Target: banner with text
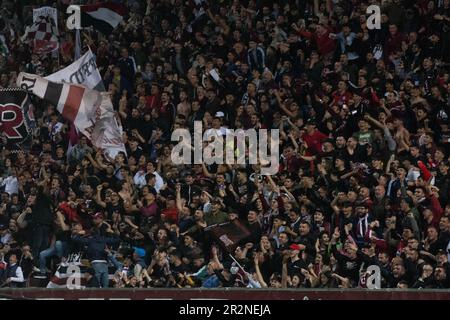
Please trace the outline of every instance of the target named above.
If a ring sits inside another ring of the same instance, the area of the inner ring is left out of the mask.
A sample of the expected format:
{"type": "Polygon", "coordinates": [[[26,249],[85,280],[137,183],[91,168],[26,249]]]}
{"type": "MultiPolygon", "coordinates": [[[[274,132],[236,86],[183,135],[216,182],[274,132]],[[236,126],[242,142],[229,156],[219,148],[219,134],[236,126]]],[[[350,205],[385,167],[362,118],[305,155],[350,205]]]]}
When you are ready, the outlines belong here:
{"type": "Polygon", "coordinates": [[[92,89],[99,91],[105,91],[104,85],[96,64],[96,59],[94,55],[90,49],[84,54],[84,55],[74,62],[65,68],[60,70],[57,72],[45,77],[45,79],[55,82],[62,82],[76,84],[80,84],[92,89]]]}

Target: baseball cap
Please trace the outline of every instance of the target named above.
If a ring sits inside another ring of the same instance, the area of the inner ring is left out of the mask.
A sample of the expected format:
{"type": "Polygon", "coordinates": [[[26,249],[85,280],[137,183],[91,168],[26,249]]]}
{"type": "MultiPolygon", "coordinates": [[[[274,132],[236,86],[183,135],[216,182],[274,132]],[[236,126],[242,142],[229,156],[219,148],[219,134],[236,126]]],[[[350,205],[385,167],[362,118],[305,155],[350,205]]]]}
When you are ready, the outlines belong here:
{"type": "Polygon", "coordinates": [[[195,177],[195,173],[191,170],[187,171],[184,175],[184,179],[185,178],[189,176],[195,177]]]}
{"type": "Polygon", "coordinates": [[[217,113],[216,111],[215,117],[224,117],[225,115],[222,111],[218,111],[217,113]]]}
{"type": "Polygon", "coordinates": [[[103,219],[104,217],[103,213],[99,212],[98,212],[96,213],[95,213],[93,217],[94,219],[99,218],[103,219]]]}
{"type": "Polygon", "coordinates": [[[297,244],[294,243],[290,245],[289,248],[289,249],[294,250],[301,251],[301,247],[297,244]]]}
{"type": "Polygon", "coordinates": [[[146,254],[145,249],[137,247],[133,247],[134,251],[138,256],[142,258],[145,257],[146,254]]]}

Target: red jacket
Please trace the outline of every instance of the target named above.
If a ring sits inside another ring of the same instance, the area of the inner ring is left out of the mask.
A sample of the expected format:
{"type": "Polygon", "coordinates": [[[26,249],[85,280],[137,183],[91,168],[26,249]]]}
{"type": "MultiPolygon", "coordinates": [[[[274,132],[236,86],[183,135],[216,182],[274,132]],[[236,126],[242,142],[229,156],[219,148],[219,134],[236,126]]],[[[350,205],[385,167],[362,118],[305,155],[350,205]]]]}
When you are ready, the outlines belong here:
{"type": "Polygon", "coordinates": [[[328,136],[321,132],[317,130],[311,135],[305,133],[302,137],[301,137],[303,141],[305,141],[308,147],[308,151],[311,155],[315,155],[321,152],[322,152],[322,143],[326,138],[327,140],[328,136]]]}
{"type": "Polygon", "coordinates": [[[335,105],[339,105],[348,104],[348,101],[352,98],[352,94],[346,90],[344,94],[340,94],[337,90],[333,93],[333,104],[335,105]]]}
{"type": "Polygon", "coordinates": [[[439,201],[436,197],[435,195],[429,195],[427,198],[429,199],[430,203],[431,204],[430,209],[433,213],[433,216],[432,225],[439,227],[439,222],[444,212],[444,211],[441,206],[439,201]]]}
{"type": "Polygon", "coordinates": [[[389,35],[389,37],[386,41],[385,45],[384,46],[384,51],[383,55],[386,61],[387,60],[388,60],[390,55],[396,52],[401,51],[402,51],[402,42],[406,41],[406,38],[402,33],[398,32],[394,35],[389,35]]]}
{"type": "Polygon", "coordinates": [[[62,202],[59,206],[59,208],[63,213],[70,223],[77,222],[82,222],[82,220],[78,214],[77,208],[72,208],[69,204],[68,202],[62,202]]]}
{"type": "Polygon", "coordinates": [[[167,208],[161,211],[161,215],[164,215],[167,220],[171,222],[171,223],[178,224],[178,212],[177,208],[167,208]]]}
{"type": "Polygon", "coordinates": [[[146,97],[146,106],[150,111],[155,108],[158,110],[161,110],[162,104],[159,95],[151,95],[146,97]]]}
{"type": "Polygon", "coordinates": [[[336,40],[332,39],[330,39],[329,35],[331,31],[332,30],[328,28],[326,32],[322,35],[317,35],[316,33],[312,33],[307,31],[300,31],[299,34],[304,37],[314,41],[316,43],[318,50],[321,55],[325,55],[330,53],[334,51],[336,47],[336,40]]]}
{"type": "MultiPolygon", "coordinates": [[[[396,255],[391,252],[390,252],[388,244],[385,239],[379,239],[372,241],[375,243],[376,247],[376,251],[377,253],[384,252],[390,254],[390,258],[392,258],[396,255]]],[[[399,242],[396,249],[397,252],[402,252],[407,245],[407,241],[406,243],[403,239],[402,241],[399,241],[399,242]]]]}

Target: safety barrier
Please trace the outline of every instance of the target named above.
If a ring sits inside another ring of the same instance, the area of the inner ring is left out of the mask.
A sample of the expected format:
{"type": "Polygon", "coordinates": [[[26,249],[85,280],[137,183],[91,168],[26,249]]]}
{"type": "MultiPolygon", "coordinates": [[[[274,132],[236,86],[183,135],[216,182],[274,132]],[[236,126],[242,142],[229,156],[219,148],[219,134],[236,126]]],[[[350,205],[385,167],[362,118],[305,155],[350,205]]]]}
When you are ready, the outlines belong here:
{"type": "Polygon", "coordinates": [[[198,300],[202,299],[245,300],[365,300],[450,300],[450,290],[413,290],[391,289],[371,290],[349,289],[344,290],[338,289],[297,290],[291,289],[243,289],[231,288],[209,289],[102,289],[87,289],[79,290],[57,289],[31,288],[20,288],[14,289],[4,288],[0,290],[0,299],[39,299],[80,300],[84,299],[97,300],[126,299],[124,300],[198,300]]]}

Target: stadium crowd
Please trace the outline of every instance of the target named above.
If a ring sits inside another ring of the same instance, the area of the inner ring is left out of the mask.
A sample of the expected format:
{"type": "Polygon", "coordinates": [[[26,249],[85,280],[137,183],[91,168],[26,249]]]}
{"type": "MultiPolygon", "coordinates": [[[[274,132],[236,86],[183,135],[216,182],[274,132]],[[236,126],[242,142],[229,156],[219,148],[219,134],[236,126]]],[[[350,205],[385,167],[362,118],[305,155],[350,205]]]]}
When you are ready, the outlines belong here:
{"type": "MultiPolygon", "coordinates": [[[[450,54],[450,0],[372,1],[350,0],[228,0],[216,1],[194,0],[123,0],[129,11],[123,22],[107,37],[94,30],[82,30],[83,49],[91,48],[123,129],[127,151],[110,162],[83,137],[69,150],[69,125],[53,107],[33,97],[36,126],[29,144],[11,145],[3,134],[0,158],[0,283],[4,286],[25,286],[33,279],[50,279],[57,268],[67,263],[72,253],[82,252],[81,263],[87,266],[84,283],[90,287],[177,287],[366,288],[371,265],[380,267],[382,288],[450,288],[450,172],[450,54]],[[174,165],[171,160],[171,132],[179,127],[193,131],[195,121],[202,121],[204,130],[212,128],[225,135],[227,129],[280,129],[280,165],[277,175],[260,176],[258,165],[174,165]],[[251,232],[230,255],[209,233],[209,226],[235,220],[251,232]],[[381,5],[381,29],[370,29],[366,25],[366,7],[371,4],[381,5]]],[[[0,60],[0,87],[14,87],[19,71],[48,75],[74,62],[74,31],[65,30],[65,7],[72,1],[34,1],[35,6],[54,5],[59,9],[60,46],[59,55],[36,56],[19,38],[31,20],[30,1],[2,0],[2,15],[4,46],[0,60]]]]}

